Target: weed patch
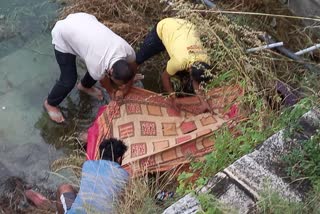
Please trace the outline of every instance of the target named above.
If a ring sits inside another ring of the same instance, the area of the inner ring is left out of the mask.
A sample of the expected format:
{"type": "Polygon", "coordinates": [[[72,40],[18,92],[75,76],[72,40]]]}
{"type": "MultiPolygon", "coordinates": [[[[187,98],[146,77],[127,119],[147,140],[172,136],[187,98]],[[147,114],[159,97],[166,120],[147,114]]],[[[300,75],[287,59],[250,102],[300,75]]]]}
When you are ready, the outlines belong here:
{"type": "Polygon", "coordinates": [[[318,191],[311,192],[306,200],[301,202],[294,201],[286,199],[285,199],[273,190],[266,188],[261,195],[262,196],[260,200],[258,201],[256,205],[257,205],[256,209],[258,213],[265,214],[274,213],[272,214],[292,213],[297,214],[304,213],[313,214],[317,214],[319,213],[320,203],[320,192],[318,191]]]}
{"type": "Polygon", "coordinates": [[[222,214],[226,213],[233,214],[237,213],[237,211],[232,209],[228,206],[217,200],[213,195],[207,194],[201,194],[197,197],[201,205],[201,209],[196,213],[201,214],[222,214]]]}
{"type": "Polygon", "coordinates": [[[287,167],[287,174],[293,181],[298,180],[307,179],[311,181],[314,186],[320,184],[320,143],[319,145],[320,139],[320,132],[318,131],[316,135],[312,136],[311,139],[301,142],[288,154],[283,157],[283,161],[287,167]]]}

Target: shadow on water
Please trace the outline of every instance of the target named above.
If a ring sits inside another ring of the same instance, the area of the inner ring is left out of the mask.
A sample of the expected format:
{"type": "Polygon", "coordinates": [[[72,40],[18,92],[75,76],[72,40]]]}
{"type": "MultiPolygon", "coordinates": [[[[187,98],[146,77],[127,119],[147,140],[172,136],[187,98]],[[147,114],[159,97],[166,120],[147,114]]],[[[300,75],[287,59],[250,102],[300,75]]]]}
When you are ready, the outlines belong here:
{"type": "MultiPolygon", "coordinates": [[[[58,149],[63,149],[65,153],[67,153],[74,149],[79,147],[78,143],[79,143],[78,139],[81,132],[87,130],[91,125],[100,106],[106,103],[106,101],[99,101],[95,99],[81,93],[77,93],[79,94],[79,99],[74,100],[70,97],[67,97],[62,106],[61,109],[66,119],[66,124],[57,124],[51,121],[47,113],[44,110],[39,118],[39,120],[35,123],[35,127],[40,131],[40,134],[46,143],[53,145],[58,149]]],[[[105,97],[105,100],[109,99],[105,97]]]]}

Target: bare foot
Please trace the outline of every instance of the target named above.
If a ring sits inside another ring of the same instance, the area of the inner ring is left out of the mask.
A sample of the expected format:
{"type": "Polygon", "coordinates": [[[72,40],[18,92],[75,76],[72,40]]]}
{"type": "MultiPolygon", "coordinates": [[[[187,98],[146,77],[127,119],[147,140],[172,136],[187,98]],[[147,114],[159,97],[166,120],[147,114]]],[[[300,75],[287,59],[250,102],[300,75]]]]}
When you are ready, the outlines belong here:
{"type": "Polygon", "coordinates": [[[52,120],[57,123],[61,123],[65,121],[65,120],[59,108],[54,106],[49,105],[46,99],[44,103],[44,108],[45,108],[48,114],[51,119],[52,120]]]}
{"type": "Polygon", "coordinates": [[[78,90],[79,90],[87,94],[96,98],[101,101],[102,99],[103,101],[103,94],[101,90],[96,87],[86,88],[82,86],[81,82],[80,81],[77,85],[78,90]]]}

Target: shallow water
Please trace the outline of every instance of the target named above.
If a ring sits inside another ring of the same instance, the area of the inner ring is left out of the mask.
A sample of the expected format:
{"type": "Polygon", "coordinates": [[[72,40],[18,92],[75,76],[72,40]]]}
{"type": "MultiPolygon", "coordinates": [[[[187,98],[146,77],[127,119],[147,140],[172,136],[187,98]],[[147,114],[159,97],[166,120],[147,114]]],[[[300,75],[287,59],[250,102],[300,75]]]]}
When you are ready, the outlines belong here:
{"type": "MultiPolygon", "coordinates": [[[[66,127],[52,123],[41,106],[53,84],[59,76],[59,69],[55,59],[51,39],[50,31],[56,17],[59,6],[55,1],[35,0],[0,0],[0,125],[0,184],[6,178],[12,176],[19,176],[31,183],[37,184],[46,182],[46,173],[49,168],[51,161],[63,155],[72,145],[65,145],[69,143],[61,138],[72,135],[85,129],[90,125],[98,109],[104,102],[99,102],[94,99],[73,90],[69,96],[61,105],[63,111],[69,123],[66,127]]],[[[84,74],[84,70],[79,67],[78,72],[80,77],[84,74]]]]}

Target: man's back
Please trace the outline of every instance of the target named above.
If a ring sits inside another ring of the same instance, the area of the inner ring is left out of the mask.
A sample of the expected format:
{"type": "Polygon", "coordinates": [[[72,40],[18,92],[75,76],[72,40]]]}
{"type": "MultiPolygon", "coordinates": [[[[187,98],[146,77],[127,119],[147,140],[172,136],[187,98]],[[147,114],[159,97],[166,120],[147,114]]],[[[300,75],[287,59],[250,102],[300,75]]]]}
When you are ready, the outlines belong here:
{"type": "Polygon", "coordinates": [[[67,212],[71,214],[75,213],[79,214],[84,213],[112,213],[113,206],[114,206],[118,195],[124,187],[128,180],[129,175],[118,163],[110,161],[102,160],[98,160],[96,161],[86,161],[83,165],[82,171],[82,175],[79,192],[71,208],[71,209],[67,212]]]}
{"type": "Polygon", "coordinates": [[[54,45],[56,50],[63,53],[68,53],[79,56],[81,58],[85,61],[87,68],[91,76],[96,80],[100,80],[104,72],[112,67],[115,62],[119,60],[134,61],[135,59],[135,53],[131,46],[123,39],[101,23],[92,15],[84,13],[77,13],[69,15],[64,19],[57,22],[52,31],[52,42],[54,45]]]}
{"type": "Polygon", "coordinates": [[[166,18],[157,23],[157,33],[162,42],[166,49],[170,57],[167,66],[167,71],[170,75],[174,75],[177,71],[186,70],[192,64],[197,61],[205,62],[209,61],[207,54],[204,48],[200,39],[199,33],[195,30],[195,25],[190,22],[186,20],[175,18],[166,18]]]}

